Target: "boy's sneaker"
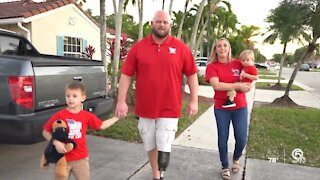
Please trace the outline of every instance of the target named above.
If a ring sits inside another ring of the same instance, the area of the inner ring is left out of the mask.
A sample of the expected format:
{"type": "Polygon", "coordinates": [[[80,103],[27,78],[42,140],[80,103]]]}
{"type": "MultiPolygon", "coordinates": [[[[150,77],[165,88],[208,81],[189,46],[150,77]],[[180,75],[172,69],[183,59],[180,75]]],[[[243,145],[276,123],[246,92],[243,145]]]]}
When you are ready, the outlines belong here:
{"type": "Polygon", "coordinates": [[[234,103],[235,102],[228,99],[226,101],[222,106],[223,108],[227,108],[234,107],[237,105],[234,103]]]}

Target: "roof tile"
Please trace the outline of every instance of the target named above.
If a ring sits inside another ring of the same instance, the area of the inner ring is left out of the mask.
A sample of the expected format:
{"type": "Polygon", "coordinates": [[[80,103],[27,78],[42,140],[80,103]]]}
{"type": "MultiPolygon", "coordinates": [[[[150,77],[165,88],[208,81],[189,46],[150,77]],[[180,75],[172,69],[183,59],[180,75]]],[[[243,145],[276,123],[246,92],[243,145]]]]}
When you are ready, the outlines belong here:
{"type": "Polygon", "coordinates": [[[75,2],[74,0],[54,0],[47,2],[34,2],[31,0],[19,0],[21,1],[16,1],[0,3],[0,19],[13,18],[22,17],[26,18],[35,15],[57,8],[64,6],[68,4],[72,4],[73,3],[80,8],[75,2]]]}
{"type": "Polygon", "coordinates": [[[40,13],[45,12],[48,10],[44,7],[40,7],[39,9],[40,13]]]}
{"type": "MultiPolygon", "coordinates": [[[[99,26],[98,22],[97,22],[85,12],[83,10],[76,2],[75,0],[52,0],[48,2],[34,2],[31,0],[22,0],[18,1],[6,2],[0,3],[0,20],[2,19],[17,18],[26,18],[52,10],[69,4],[75,4],[82,12],[86,14],[88,18],[98,26],[99,26]]],[[[115,34],[115,30],[108,28],[107,27],[106,31],[111,34],[115,34]]]]}
{"type": "Polygon", "coordinates": [[[52,7],[52,5],[48,5],[44,7],[48,10],[46,11],[49,11],[55,8],[52,7]]]}

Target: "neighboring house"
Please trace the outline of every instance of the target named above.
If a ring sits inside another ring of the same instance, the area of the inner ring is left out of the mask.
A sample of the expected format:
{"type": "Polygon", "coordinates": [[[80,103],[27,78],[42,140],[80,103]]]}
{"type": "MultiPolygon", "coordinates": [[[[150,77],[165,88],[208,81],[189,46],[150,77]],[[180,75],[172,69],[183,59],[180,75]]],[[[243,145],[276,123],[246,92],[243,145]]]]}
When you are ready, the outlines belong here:
{"type": "MultiPolygon", "coordinates": [[[[12,2],[0,3],[0,28],[18,32],[22,34],[29,39],[40,53],[67,56],[80,57],[88,45],[91,45],[96,49],[92,59],[101,59],[100,40],[100,30],[98,24],[90,16],[85,13],[75,0],[51,0],[48,2],[34,2],[31,0],[24,0],[20,1],[16,1],[12,2]]],[[[107,37],[113,38],[114,36],[107,33],[107,37]]]]}

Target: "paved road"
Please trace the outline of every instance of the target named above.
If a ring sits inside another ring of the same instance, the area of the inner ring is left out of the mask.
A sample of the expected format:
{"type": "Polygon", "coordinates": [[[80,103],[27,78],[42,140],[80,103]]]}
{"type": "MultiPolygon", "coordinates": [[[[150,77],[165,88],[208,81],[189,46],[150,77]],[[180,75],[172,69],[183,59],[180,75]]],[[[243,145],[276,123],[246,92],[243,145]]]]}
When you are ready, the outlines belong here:
{"type": "MultiPolygon", "coordinates": [[[[295,81],[296,81],[312,88],[314,90],[308,91],[311,93],[319,98],[320,98],[320,72],[311,72],[299,71],[296,76],[295,81]]],[[[289,80],[292,74],[293,70],[293,68],[283,68],[283,71],[282,76],[289,80]]]]}

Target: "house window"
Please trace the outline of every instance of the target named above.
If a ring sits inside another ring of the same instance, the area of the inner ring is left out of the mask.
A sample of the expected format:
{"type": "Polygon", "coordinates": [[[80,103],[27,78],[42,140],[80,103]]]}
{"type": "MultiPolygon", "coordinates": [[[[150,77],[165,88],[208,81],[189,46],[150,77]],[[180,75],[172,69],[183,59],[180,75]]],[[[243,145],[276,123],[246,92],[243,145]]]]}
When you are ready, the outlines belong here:
{"type": "Polygon", "coordinates": [[[83,40],[82,38],[70,37],[64,36],[64,48],[63,52],[64,56],[73,57],[78,57],[78,58],[82,57],[83,47],[83,40]]]}

